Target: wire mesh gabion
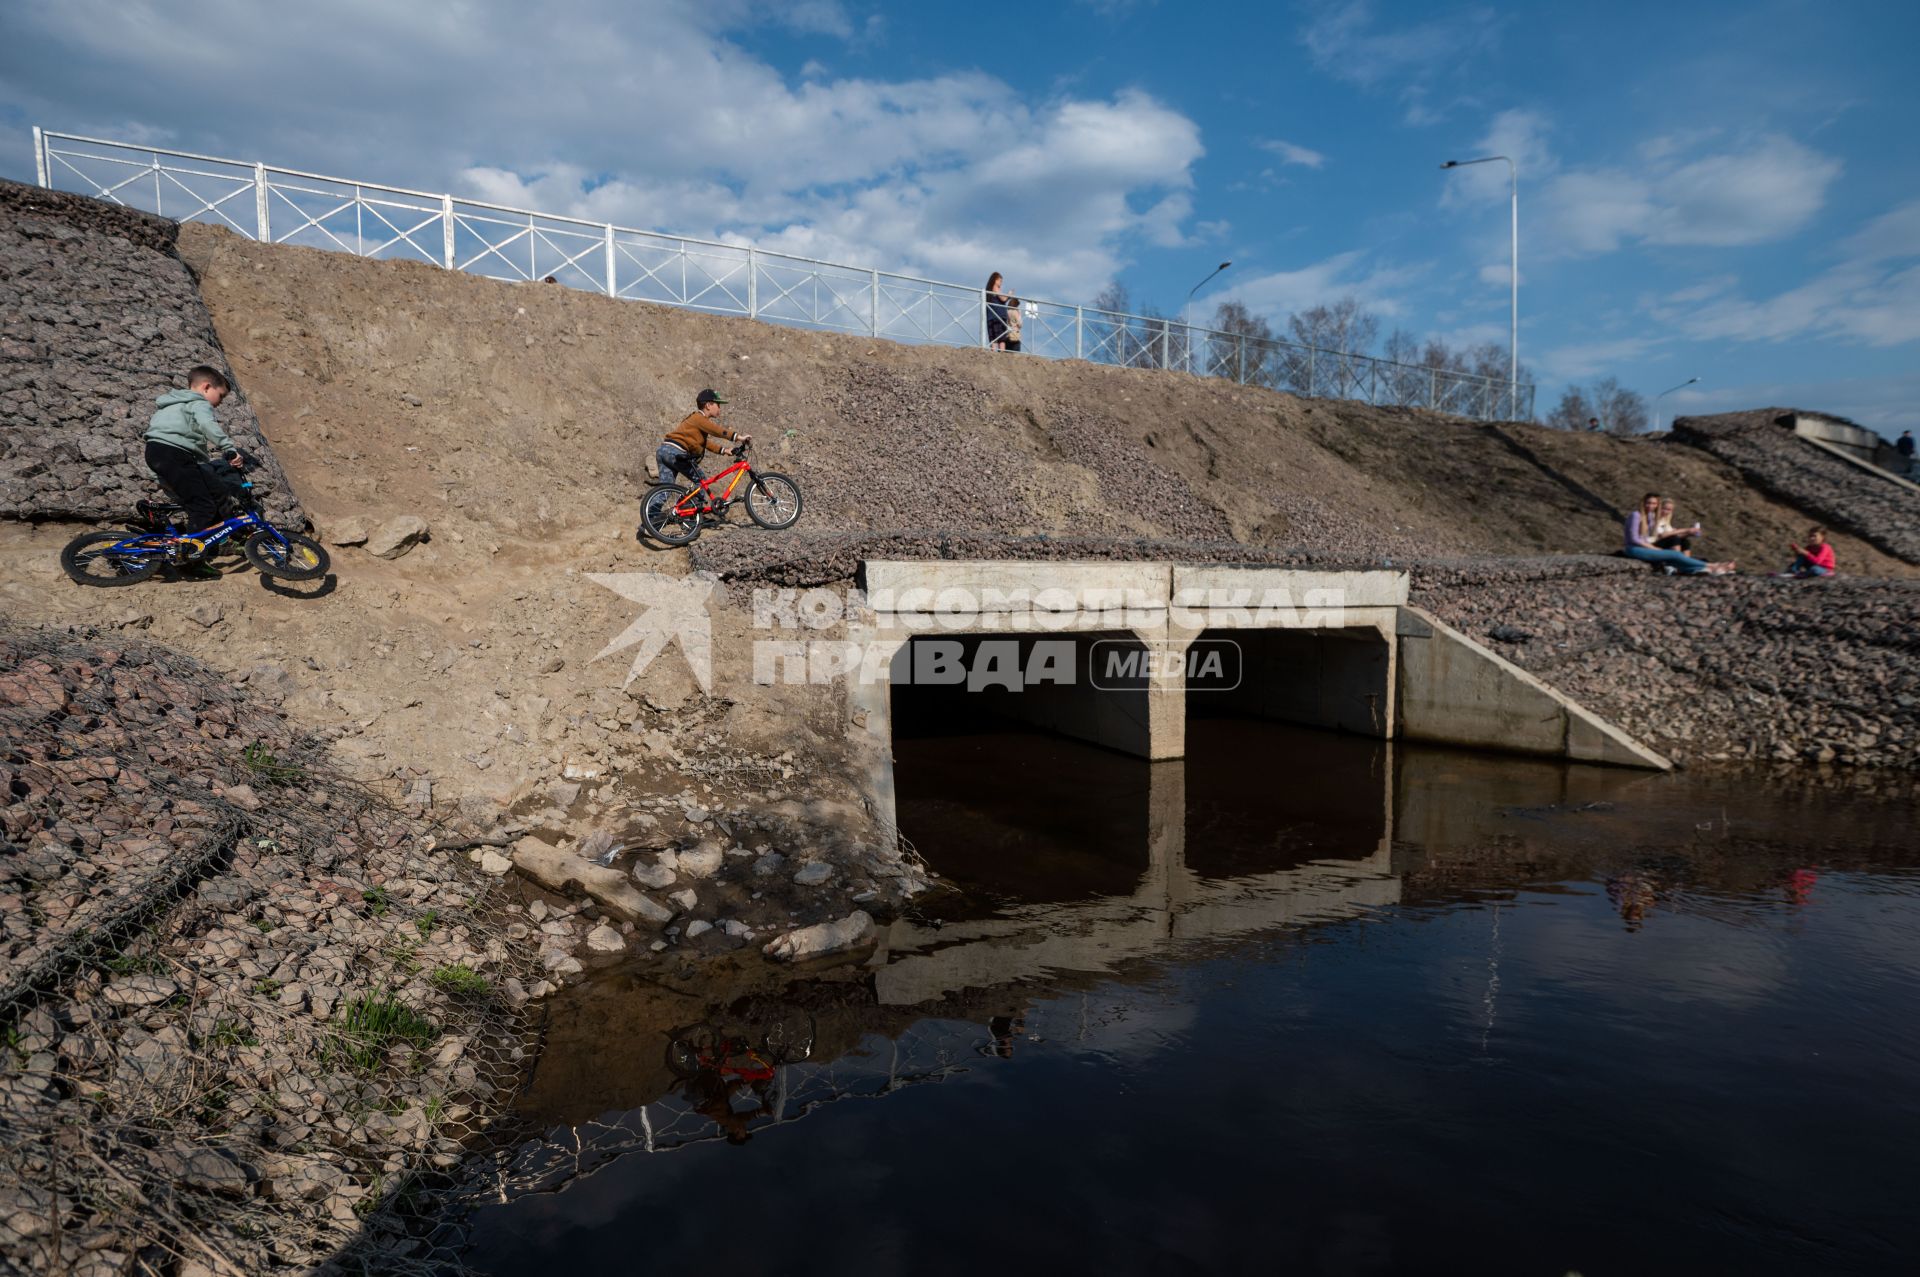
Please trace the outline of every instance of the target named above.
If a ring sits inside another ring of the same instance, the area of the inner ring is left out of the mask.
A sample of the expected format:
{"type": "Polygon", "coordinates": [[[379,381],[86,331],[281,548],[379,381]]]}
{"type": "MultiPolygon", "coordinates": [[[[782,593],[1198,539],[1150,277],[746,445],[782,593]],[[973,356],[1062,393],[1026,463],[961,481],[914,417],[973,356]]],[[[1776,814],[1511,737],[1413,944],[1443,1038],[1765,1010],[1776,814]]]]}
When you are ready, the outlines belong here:
{"type": "Polygon", "coordinates": [[[0,1269],[25,1272],[215,1274],[277,1271],[449,1271],[450,1263],[406,1216],[435,1177],[452,1169],[517,1086],[527,1060],[525,981],[532,967],[505,939],[498,882],[434,843],[436,830],[370,787],[329,771],[323,746],[299,733],[261,694],[244,692],[190,658],[116,635],[0,628],[0,1075],[0,1269]]]}

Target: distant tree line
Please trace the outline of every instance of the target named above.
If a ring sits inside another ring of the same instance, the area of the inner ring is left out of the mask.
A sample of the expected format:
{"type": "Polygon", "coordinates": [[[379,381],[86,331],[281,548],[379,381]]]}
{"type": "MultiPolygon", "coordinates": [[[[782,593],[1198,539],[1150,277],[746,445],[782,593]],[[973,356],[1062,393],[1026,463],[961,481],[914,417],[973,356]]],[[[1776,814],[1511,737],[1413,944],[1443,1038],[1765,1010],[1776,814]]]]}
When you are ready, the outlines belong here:
{"type": "MultiPolygon", "coordinates": [[[[1091,309],[1140,316],[1142,322],[1095,327],[1103,356],[1131,366],[1167,366],[1226,376],[1271,388],[1338,396],[1373,390],[1371,397],[1389,402],[1447,405],[1448,396],[1468,393],[1447,378],[1460,374],[1503,385],[1509,380],[1509,349],[1494,341],[1458,347],[1395,328],[1380,342],[1381,319],[1352,295],[1289,314],[1280,330],[1235,299],[1221,302],[1204,324],[1212,333],[1201,337],[1150,305],[1136,308],[1125,285],[1113,282],[1088,303],[1091,309]],[[1389,366],[1378,368],[1341,356],[1375,356],[1389,366]],[[1282,341],[1313,353],[1277,346],[1282,341]]],[[[1647,429],[1650,414],[1645,398],[1608,376],[1584,386],[1569,386],[1543,424],[1567,430],[1596,430],[1627,436],[1647,429]]],[[[1521,363],[1516,378],[1522,385],[1535,383],[1532,369],[1521,363]]]]}

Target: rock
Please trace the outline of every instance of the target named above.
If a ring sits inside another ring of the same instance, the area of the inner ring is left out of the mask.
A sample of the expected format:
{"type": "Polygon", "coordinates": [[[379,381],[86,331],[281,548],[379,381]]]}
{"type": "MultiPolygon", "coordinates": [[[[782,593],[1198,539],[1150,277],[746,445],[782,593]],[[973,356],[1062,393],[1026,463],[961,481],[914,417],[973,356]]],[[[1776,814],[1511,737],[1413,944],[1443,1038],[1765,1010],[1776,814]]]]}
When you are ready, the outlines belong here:
{"type": "Polygon", "coordinates": [[[588,933],[585,943],[590,952],[598,954],[616,954],[624,952],[627,947],[626,941],[619,931],[603,923],[588,933]]]}
{"type": "Polygon", "coordinates": [[[619,870],[596,864],[575,852],[564,851],[529,835],[514,845],[511,858],[516,869],[535,882],[557,893],[584,892],[619,920],[663,924],[673,916],[669,910],[643,894],[619,870]]]}
{"type": "Polygon", "coordinates": [[[768,957],[783,961],[799,961],[853,948],[870,941],[874,937],[875,927],[872,917],[863,910],[858,910],[837,921],[820,923],[786,933],[769,942],[762,950],[768,957]]]}
{"type": "Polygon", "coordinates": [[[258,811],[263,803],[252,786],[243,784],[228,787],[219,792],[222,798],[245,811],[258,811]]]}
{"type": "Polygon", "coordinates": [[[235,1197],[246,1195],[255,1177],[245,1165],[225,1150],[210,1147],[183,1145],[148,1153],[155,1173],[180,1188],[235,1197]]]}
{"type": "Polygon", "coordinates": [[[690,911],[694,909],[698,902],[697,894],[693,889],[689,888],[671,894],[668,898],[674,902],[683,911],[690,911]]]}
{"type": "Polygon", "coordinates": [[[615,848],[615,840],[613,834],[605,829],[593,831],[580,841],[579,853],[597,863],[603,863],[608,853],[615,848]]]}
{"type": "Polygon", "coordinates": [[[679,852],[678,865],[681,872],[694,879],[702,879],[712,876],[724,862],[724,848],[716,843],[704,842],[696,849],[679,852]]]}
{"type": "Polygon", "coordinates": [[[324,538],[331,544],[340,547],[360,545],[366,543],[369,537],[368,522],[364,515],[349,515],[330,526],[324,538]]]}
{"type": "Polygon", "coordinates": [[[430,539],[429,529],[425,520],[415,515],[400,515],[389,520],[369,532],[364,547],[369,554],[390,560],[402,557],[417,545],[430,539]]]}
{"type": "Polygon", "coordinates": [[[644,886],[655,889],[663,889],[670,886],[675,882],[677,875],[672,869],[660,864],[642,862],[635,865],[631,872],[632,879],[644,886]]]}
{"type": "Polygon", "coordinates": [[[690,939],[699,936],[713,929],[712,924],[703,920],[695,920],[687,925],[684,935],[690,939]]]}
{"type": "Polygon", "coordinates": [[[224,606],[217,602],[207,602],[190,609],[186,614],[188,619],[205,628],[211,628],[222,620],[225,614],[224,606]]]}
{"type": "Polygon", "coordinates": [[[503,875],[514,866],[513,860],[490,847],[482,851],[479,866],[483,872],[493,875],[503,875]]]}
{"type": "Polygon", "coordinates": [[[750,938],[753,934],[753,929],[737,919],[726,919],[722,925],[723,931],[730,937],[743,939],[750,938]]]}
{"type": "Polygon", "coordinates": [[[166,1001],[180,994],[180,986],[174,981],[155,975],[131,975],[116,980],[106,988],[102,996],[111,1005],[123,1007],[147,1007],[166,1001]]]}
{"type": "Polygon", "coordinates": [[[828,881],[833,875],[834,871],[832,866],[824,862],[812,862],[807,864],[794,874],[792,880],[797,885],[810,887],[820,885],[828,881]]]}
{"type": "Polygon", "coordinates": [[[782,854],[775,852],[768,852],[760,857],[753,865],[752,871],[755,876],[764,877],[773,875],[781,871],[787,863],[787,858],[782,854]]]}

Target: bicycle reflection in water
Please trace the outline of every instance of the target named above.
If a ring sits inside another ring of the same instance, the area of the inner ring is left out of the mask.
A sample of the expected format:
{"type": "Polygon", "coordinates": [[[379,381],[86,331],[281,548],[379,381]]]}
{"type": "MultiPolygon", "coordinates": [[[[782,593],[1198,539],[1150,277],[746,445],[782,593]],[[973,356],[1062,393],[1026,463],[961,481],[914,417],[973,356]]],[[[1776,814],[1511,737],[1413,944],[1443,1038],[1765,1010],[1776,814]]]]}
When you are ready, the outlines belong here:
{"type": "Polygon", "coordinates": [[[752,1136],[751,1123],[777,1114],[773,1085],[782,1066],[802,1062],[812,1055],[817,1023],[811,1013],[793,1004],[750,1002],[740,1005],[726,1024],[705,1022],[672,1030],[666,1052],[666,1065],[683,1083],[683,1093],[693,1111],[712,1120],[730,1144],[745,1144],[752,1136]]]}

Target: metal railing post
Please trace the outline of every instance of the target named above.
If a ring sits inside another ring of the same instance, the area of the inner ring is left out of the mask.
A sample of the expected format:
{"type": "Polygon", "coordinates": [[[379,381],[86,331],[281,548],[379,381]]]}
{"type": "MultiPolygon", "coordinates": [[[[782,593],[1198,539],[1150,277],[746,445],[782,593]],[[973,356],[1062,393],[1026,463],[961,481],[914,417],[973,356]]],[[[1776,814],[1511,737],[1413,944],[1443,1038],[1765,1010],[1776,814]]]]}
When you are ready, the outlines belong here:
{"type": "Polygon", "coordinates": [[[1430,409],[1437,407],[1437,368],[1430,368],[1429,393],[1426,407],[1430,409]]]}
{"type": "Polygon", "coordinates": [[[618,297],[616,254],[613,224],[609,223],[604,226],[603,243],[607,296],[618,297]]]}
{"type": "Polygon", "coordinates": [[[981,348],[987,348],[990,344],[987,337],[989,330],[989,309],[987,292],[983,289],[980,294],[979,319],[978,331],[981,348]]]}
{"type": "Polygon", "coordinates": [[[271,235],[269,221],[269,197],[264,163],[256,163],[254,167],[255,173],[254,177],[256,200],[257,238],[260,242],[271,243],[271,235]]]}
{"type": "Polygon", "coordinates": [[[43,188],[49,188],[49,177],[45,139],[42,129],[38,126],[34,126],[32,132],[36,171],[37,184],[43,188]]]}
{"type": "Polygon", "coordinates": [[[757,254],[755,248],[750,244],[747,251],[748,281],[748,317],[757,317],[757,254]]]}
{"type": "Polygon", "coordinates": [[[1309,346],[1308,351],[1308,371],[1306,393],[1307,397],[1313,397],[1315,385],[1316,367],[1316,348],[1309,346]]]}
{"type": "Polygon", "coordinates": [[[880,329],[878,321],[879,317],[880,294],[879,273],[875,267],[871,274],[870,311],[870,329],[871,335],[878,337],[880,329]]]}
{"type": "Polygon", "coordinates": [[[1236,360],[1236,381],[1244,384],[1246,380],[1246,339],[1244,334],[1239,334],[1236,339],[1237,343],[1236,360]]]}
{"type": "Polygon", "coordinates": [[[1084,358],[1084,318],[1083,307],[1076,305],[1075,310],[1075,358],[1084,358]]]}
{"type": "Polygon", "coordinates": [[[443,263],[445,268],[451,270],[456,268],[455,222],[452,196],[448,194],[442,196],[443,240],[443,263]]]}

